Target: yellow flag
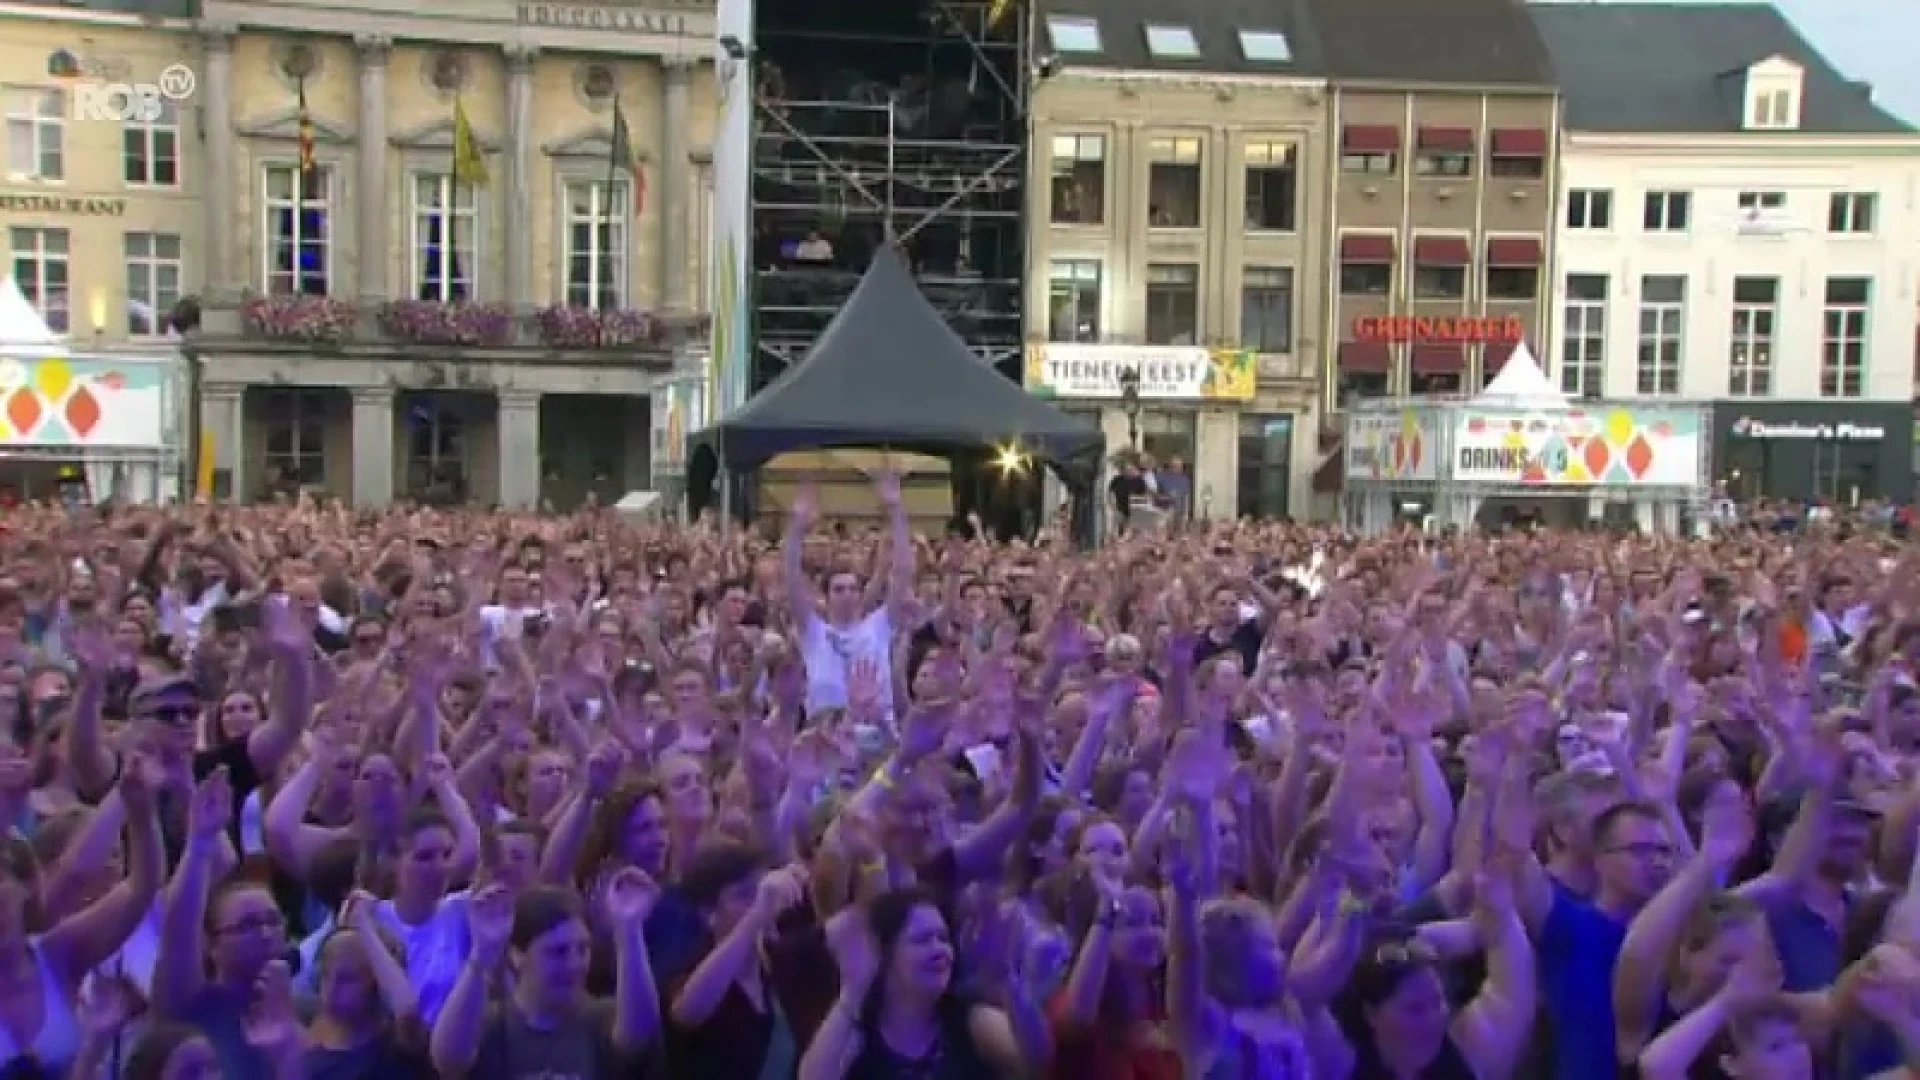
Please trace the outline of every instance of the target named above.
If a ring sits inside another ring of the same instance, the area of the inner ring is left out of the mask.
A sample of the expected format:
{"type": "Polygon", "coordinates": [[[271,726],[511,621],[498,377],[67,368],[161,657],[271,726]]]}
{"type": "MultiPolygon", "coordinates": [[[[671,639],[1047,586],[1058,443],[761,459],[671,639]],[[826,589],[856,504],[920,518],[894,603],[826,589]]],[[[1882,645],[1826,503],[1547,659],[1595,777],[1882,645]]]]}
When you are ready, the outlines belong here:
{"type": "Polygon", "coordinates": [[[996,28],[1006,14],[1013,6],[1013,0],[992,0],[988,12],[986,20],[986,26],[989,30],[996,28]]]}
{"type": "Polygon", "coordinates": [[[477,189],[485,187],[489,180],[486,163],[460,100],[456,99],[454,107],[453,160],[453,177],[455,184],[465,183],[477,189]]]}

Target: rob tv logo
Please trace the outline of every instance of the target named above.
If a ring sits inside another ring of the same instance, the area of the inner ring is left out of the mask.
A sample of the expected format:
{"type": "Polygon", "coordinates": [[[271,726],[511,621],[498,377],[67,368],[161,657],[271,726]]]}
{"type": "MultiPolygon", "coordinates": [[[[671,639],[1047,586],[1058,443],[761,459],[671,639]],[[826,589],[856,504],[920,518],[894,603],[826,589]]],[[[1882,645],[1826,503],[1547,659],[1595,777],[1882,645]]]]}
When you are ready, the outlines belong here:
{"type": "Polygon", "coordinates": [[[174,64],[165,69],[154,83],[78,81],[73,86],[76,120],[88,121],[152,123],[161,119],[168,105],[185,100],[193,94],[197,81],[193,72],[184,65],[174,64]]]}

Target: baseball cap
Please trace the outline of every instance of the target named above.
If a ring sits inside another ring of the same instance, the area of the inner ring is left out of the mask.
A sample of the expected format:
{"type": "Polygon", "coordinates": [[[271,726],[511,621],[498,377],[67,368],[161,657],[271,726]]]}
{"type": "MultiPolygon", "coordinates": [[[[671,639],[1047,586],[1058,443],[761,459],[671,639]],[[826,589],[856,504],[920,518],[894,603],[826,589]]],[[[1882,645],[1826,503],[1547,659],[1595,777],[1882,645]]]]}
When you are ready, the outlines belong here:
{"type": "Polygon", "coordinates": [[[192,679],[183,674],[172,673],[148,678],[137,684],[128,700],[129,713],[136,714],[170,705],[175,706],[196,707],[200,704],[201,696],[198,686],[192,679]]]}

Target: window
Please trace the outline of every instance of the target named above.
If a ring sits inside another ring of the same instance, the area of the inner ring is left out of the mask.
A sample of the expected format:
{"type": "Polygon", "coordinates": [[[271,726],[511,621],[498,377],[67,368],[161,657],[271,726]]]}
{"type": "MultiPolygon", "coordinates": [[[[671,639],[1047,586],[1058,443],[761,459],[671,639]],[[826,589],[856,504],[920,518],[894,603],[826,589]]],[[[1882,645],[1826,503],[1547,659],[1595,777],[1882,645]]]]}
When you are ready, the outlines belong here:
{"type": "Polygon", "coordinates": [[[1247,267],[1243,275],[1240,346],[1260,353],[1283,354],[1292,352],[1291,332],[1293,317],[1294,275],[1291,267],[1247,267]]]}
{"type": "Polygon", "coordinates": [[[1567,214],[1567,225],[1568,229],[1602,231],[1610,229],[1612,191],[1603,189],[1574,189],[1569,192],[1567,214]]]}
{"type": "Polygon", "coordinates": [[[1859,397],[1863,395],[1866,366],[1866,345],[1872,281],[1864,278],[1831,278],[1826,281],[1820,380],[1822,397],[1859,397]]]}
{"type": "Polygon", "coordinates": [[[1272,30],[1243,30],[1238,33],[1239,41],[1244,58],[1249,61],[1258,62],[1283,63],[1292,61],[1290,45],[1284,32],[1272,30]]]}
{"type": "Polygon", "coordinates": [[[1537,153],[1501,153],[1496,150],[1489,160],[1489,175],[1493,177],[1516,179],[1542,179],[1545,174],[1545,158],[1537,153]]]}
{"type": "Polygon", "coordinates": [[[466,497],[469,438],[465,423],[466,417],[455,400],[428,393],[411,395],[405,405],[408,440],[406,450],[406,489],[409,497],[436,504],[464,501],[466,497]]]}
{"type": "Polygon", "coordinates": [[[8,179],[58,181],[64,180],[64,140],[68,110],[66,91],[59,89],[16,87],[7,89],[8,179]]]}
{"type": "Polygon", "coordinates": [[[1296,226],[1297,174],[1294,145],[1285,141],[1249,142],[1246,149],[1246,226],[1255,231],[1292,232],[1296,226]]]}
{"type": "Polygon", "coordinates": [[[167,333],[171,314],[180,297],[182,274],[181,240],[175,233],[128,232],[124,238],[127,267],[127,308],[129,333],[138,336],[159,336],[167,333]]]}
{"type": "Polygon", "coordinates": [[[1051,263],[1049,341],[1092,343],[1100,339],[1102,272],[1101,262],[1093,260],[1055,260],[1051,263]]]}
{"type": "Polygon", "coordinates": [[[1651,275],[1641,278],[1636,390],[1641,395],[1675,394],[1679,392],[1683,347],[1687,281],[1684,276],[1651,275]]]}
{"type": "Polygon", "coordinates": [[[1414,299],[1419,300],[1460,300],[1466,296],[1466,267],[1459,265],[1434,265],[1416,264],[1414,268],[1414,299]]]}
{"type": "Polygon", "coordinates": [[[464,183],[456,185],[451,174],[416,174],[412,192],[411,276],[417,299],[441,303],[464,303],[476,298],[474,276],[477,268],[476,210],[471,186],[464,183]]]}
{"type": "Polygon", "coordinates": [[[1735,278],[1733,289],[1732,338],[1730,347],[1728,394],[1735,396],[1763,396],[1771,393],[1771,369],[1775,340],[1779,288],[1777,278],[1735,278]]]}
{"type": "Polygon", "coordinates": [[[1342,295],[1353,296],[1387,296],[1391,288],[1393,267],[1387,263],[1363,262],[1342,262],[1340,270],[1340,290],[1342,295]]]}
{"type": "Polygon", "coordinates": [[[575,181],[567,182],[565,304],[569,307],[608,310],[623,306],[626,292],[628,212],[633,203],[626,184],[617,181],[610,195],[605,181],[575,181]]]}
{"type": "Polygon", "coordinates": [[[1052,145],[1052,223],[1059,224],[1100,225],[1104,217],[1104,136],[1096,134],[1066,134],[1053,136],[1052,145]]]}
{"type": "Polygon", "coordinates": [[[1474,157],[1471,152],[1454,150],[1421,150],[1416,157],[1416,175],[1428,177],[1451,178],[1470,178],[1474,172],[1474,157]]]}
{"type": "Polygon", "coordinates": [[[325,435],[327,424],[328,391],[311,389],[266,390],[261,401],[265,433],[265,488],[270,492],[294,494],[304,489],[320,489],[325,483],[325,435]]]}
{"type": "Polygon", "coordinates": [[[1643,229],[1652,232],[1686,232],[1690,226],[1691,193],[1683,191],[1650,191],[1645,194],[1643,213],[1643,229]]]}
{"type": "Polygon", "coordinates": [[[1102,50],[1100,29],[1096,19],[1059,15],[1047,15],[1046,20],[1048,34],[1055,52],[1071,54],[1099,54],[1102,50]]]}
{"type": "Polygon", "coordinates": [[[1341,170],[1346,173],[1381,176],[1392,176],[1397,170],[1397,153],[1384,151],[1369,151],[1365,152],[1345,151],[1341,157],[1341,170]]]}
{"type": "Polygon", "coordinates": [[[1785,209],[1786,204],[1786,196],[1784,192],[1776,191],[1745,191],[1738,194],[1738,208],[1747,211],[1768,211],[1785,209]]]}
{"type": "Polygon", "coordinates": [[[1538,297],[1540,269],[1536,266],[1511,266],[1489,265],[1486,270],[1486,295],[1488,300],[1517,301],[1531,301],[1538,297]]]}
{"type": "Polygon", "coordinates": [[[331,169],[319,165],[306,174],[296,165],[267,166],[265,178],[266,292],[272,295],[327,295],[329,291],[331,251],[331,228],[330,211],[331,169]]]}
{"type": "Polygon", "coordinates": [[[1561,367],[1561,389],[1568,395],[1586,398],[1601,398],[1604,394],[1604,388],[1609,280],[1606,274],[1568,274],[1567,281],[1561,367]]]}
{"type": "Polygon", "coordinates": [[[1286,518],[1291,472],[1291,446],[1293,431],[1293,417],[1286,415],[1242,414],[1239,418],[1238,477],[1236,515],[1240,518],[1252,517],[1265,520],[1286,518]]]}
{"type": "Polygon", "coordinates": [[[1198,267],[1191,264],[1150,264],[1147,269],[1146,335],[1148,345],[1192,345],[1198,342],[1198,267]]]}
{"type": "Polygon", "coordinates": [[[9,230],[13,276],[24,297],[32,304],[52,331],[65,334],[70,328],[70,241],[67,229],[55,228],[14,227],[9,230]]]}
{"type": "Polygon", "coordinates": [[[1149,225],[1155,228],[1196,228],[1200,225],[1202,140],[1196,136],[1154,138],[1150,140],[1149,205],[1149,225]]]}
{"type": "Polygon", "coordinates": [[[1877,197],[1874,193],[1858,192],[1837,192],[1830,196],[1828,231],[1832,233],[1849,234],[1869,234],[1874,231],[1877,207],[1877,197]]]}
{"type": "Polygon", "coordinates": [[[174,188],[179,186],[179,123],[177,102],[162,99],[159,104],[159,116],[149,122],[127,121],[122,132],[124,176],[126,185],[138,187],[174,188]]]}
{"type": "Polygon", "coordinates": [[[1769,129],[1792,128],[1797,126],[1797,113],[1795,96],[1791,90],[1785,88],[1758,91],[1753,97],[1752,127],[1769,129]]]}
{"type": "Polygon", "coordinates": [[[1171,59],[1197,59],[1200,54],[1196,38],[1192,30],[1184,26],[1149,24],[1145,28],[1146,41],[1150,53],[1156,58],[1171,59]]]}

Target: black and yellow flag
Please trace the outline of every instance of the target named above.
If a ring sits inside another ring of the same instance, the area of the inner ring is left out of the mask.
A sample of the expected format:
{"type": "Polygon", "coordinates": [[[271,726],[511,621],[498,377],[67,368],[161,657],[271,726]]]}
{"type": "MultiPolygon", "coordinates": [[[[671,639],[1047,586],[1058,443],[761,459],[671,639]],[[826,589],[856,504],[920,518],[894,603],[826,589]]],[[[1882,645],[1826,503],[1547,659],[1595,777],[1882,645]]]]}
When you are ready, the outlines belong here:
{"type": "Polygon", "coordinates": [[[305,92],[305,79],[300,79],[297,84],[297,119],[298,161],[301,187],[303,192],[311,189],[317,173],[314,127],[305,92]]]}

